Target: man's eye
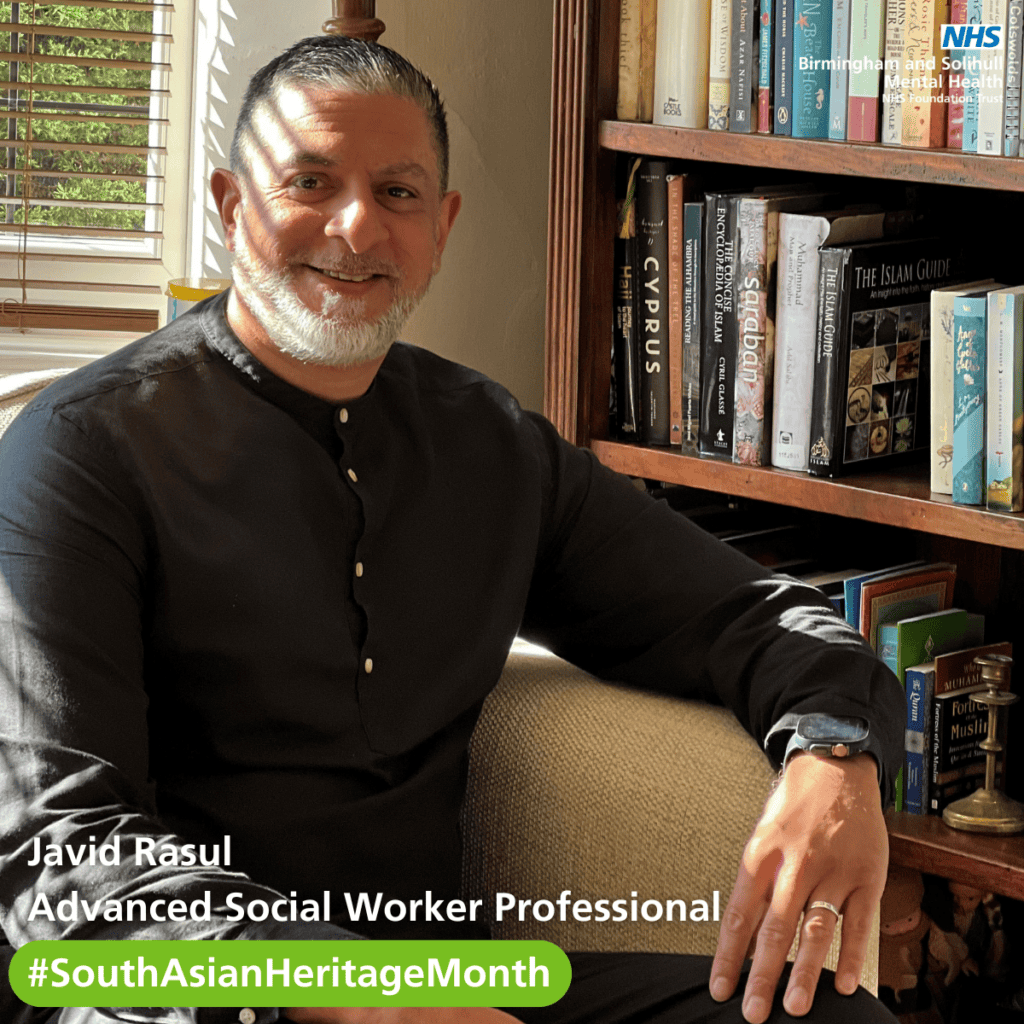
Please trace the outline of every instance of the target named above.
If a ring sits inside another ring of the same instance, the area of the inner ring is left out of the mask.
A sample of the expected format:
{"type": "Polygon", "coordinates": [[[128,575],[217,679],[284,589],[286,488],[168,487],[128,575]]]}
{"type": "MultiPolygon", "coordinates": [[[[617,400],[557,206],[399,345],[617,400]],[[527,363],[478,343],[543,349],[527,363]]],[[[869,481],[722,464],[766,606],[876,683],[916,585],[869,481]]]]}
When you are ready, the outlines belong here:
{"type": "Polygon", "coordinates": [[[396,185],[387,187],[387,194],[393,198],[414,198],[414,193],[409,189],[404,186],[398,186],[396,185]]]}
{"type": "Polygon", "coordinates": [[[310,190],[319,187],[320,183],[320,179],[314,175],[303,175],[293,180],[293,185],[302,190],[310,190]]]}

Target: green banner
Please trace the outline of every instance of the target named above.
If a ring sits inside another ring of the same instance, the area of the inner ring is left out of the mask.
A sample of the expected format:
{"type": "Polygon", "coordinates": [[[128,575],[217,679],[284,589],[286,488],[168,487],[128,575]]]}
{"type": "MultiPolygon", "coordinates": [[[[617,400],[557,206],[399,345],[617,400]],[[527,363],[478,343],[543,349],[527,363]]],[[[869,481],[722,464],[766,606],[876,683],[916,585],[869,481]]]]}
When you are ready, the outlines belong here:
{"type": "Polygon", "coordinates": [[[103,1007],[346,1006],[375,1007],[544,1006],[555,1002],[568,990],[572,969],[563,950],[543,941],[321,941],[52,940],[31,942],[18,950],[10,965],[10,982],[15,993],[27,1004],[46,1007],[103,1007]]]}

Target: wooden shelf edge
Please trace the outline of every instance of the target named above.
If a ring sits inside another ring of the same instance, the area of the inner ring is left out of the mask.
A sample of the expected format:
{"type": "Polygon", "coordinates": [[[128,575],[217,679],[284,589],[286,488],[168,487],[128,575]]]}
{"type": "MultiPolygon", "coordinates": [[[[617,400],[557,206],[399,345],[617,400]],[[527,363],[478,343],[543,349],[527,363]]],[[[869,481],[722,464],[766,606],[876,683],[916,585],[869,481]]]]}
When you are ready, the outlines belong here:
{"type": "Polygon", "coordinates": [[[886,820],[889,833],[891,862],[955,880],[1019,900],[1024,900],[1024,835],[1005,837],[980,835],[956,831],[948,827],[938,817],[913,815],[888,811],[886,820]]]}
{"type": "Polygon", "coordinates": [[[1024,513],[1012,514],[990,512],[982,508],[955,505],[947,496],[931,494],[927,480],[927,467],[915,467],[889,473],[859,474],[833,480],[767,467],[753,467],[685,456],[670,449],[655,449],[617,442],[593,440],[590,446],[602,463],[626,475],[646,478],[888,525],[1020,550],[1024,550],[1024,513]]]}
{"type": "Polygon", "coordinates": [[[794,138],[763,134],[743,134],[702,129],[683,129],[643,123],[604,120],[599,123],[598,143],[607,149],[662,157],[775,168],[804,172],[932,183],[973,188],[992,188],[1007,191],[1024,191],[1021,159],[980,155],[954,150],[884,146],[880,144],[794,138]]]}

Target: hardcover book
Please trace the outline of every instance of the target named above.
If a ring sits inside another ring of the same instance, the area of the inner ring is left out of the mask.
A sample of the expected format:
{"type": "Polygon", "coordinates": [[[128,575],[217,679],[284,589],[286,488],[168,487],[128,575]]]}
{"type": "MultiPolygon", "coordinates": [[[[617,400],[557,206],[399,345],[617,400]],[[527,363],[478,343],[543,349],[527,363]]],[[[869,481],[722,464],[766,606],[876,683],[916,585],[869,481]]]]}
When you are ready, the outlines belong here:
{"type": "Polygon", "coordinates": [[[830,77],[828,67],[831,48],[831,32],[832,8],[830,0],[794,0],[793,53],[794,80],[792,106],[792,136],[804,138],[828,138],[829,100],[830,77]]]}
{"type": "Polygon", "coordinates": [[[914,568],[926,564],[922,559],[910,562],[878,569],[848,578],[844,584],[845,605],[846,611],[845,616],[847,623],[860,632],[861,626],[860,612],[861,608],[861,591],[864,584],[869,580],[914,568]]]}
{"type": "Polygon", "coordinates": [[[900,457],[929,444],[928,379],[931,290],[963,277],[963,245],[949,237],[887,240],[826,247],[821,249],[809,468],[813,475],[830,476],[900,457]]]}
{"type": "Polygon", "coordinates": [[[953,452],[952,457],[953,487],[952,498],[955,503],[973,505],[984,504],[985,452],[986,331],[987,299],[983,296],[975,297],[965,296],[954,300],[953,452]]]}
{"type": "Polygon", "coordinates": [[[634,270],[636,259],[636,213],[635,208],[636,178],[641,160],[637,158],[621,158],[617,168],[617,224],[614,248],[614,296],[612,386],[612,421],[619,436],[628,440],[635,440],[637,435],[639,396],[639,376],[637,367],[638,343],[635,327],[636,300],[634,270]]]}
{"type": "MultiPolygon", "coordinates": [[[[957,52],[963,54],[963,78],[964,104],[962,148],[964,152],[978,153],[980,92],[980,78],[983,72],[981,50],[973,47],[957,52]]],[[[965,23],[970,25],[981,24],[983,17],[983,0],[967,0],[965,23]]]]}
{"type": "Polygon", "coordinates": [[[988,294],[986,462],[986,505],[993,511],[1017,512],[1024,510],[1024,488],[1022,484],[1022,469],[1024,465],[1024,285],[1008,289],[999,289],[988,294]]]}
{"type": "Polygon", "coordinates": [[[878,142],[880,137],[880,119],[881,85],[883,76],[885,5],[874,0],[851,0],[850,65],[848,92],[847,140],[878,142]]]}
{"type": "Polygon", "coordinates": [[[992,51],[974,51],[982,54],[980,61],[981,72],[978,87],[978,130],[977,153],[997,156],[1004,155],[1004,115],[1007,80],[1006,57],[1006,45],[1008,9],[1008,0],[982,0],[982,24],[1000,26],[1002,45],[992,51]]]}
{"type": "Polygon", "coordinates": [[[683,340],[683,212],[685,201],[686,176],[670,172],[667,177],[669,261],[668,272],[668,350],[669,372],[670,444],[679,446],[682,442],[683,391],[682,380],[683,340]]]}
{"type": "Polygon", "coordinates": [[[922,148],[940,148],[945,145],[946,113],[944,106],[946,73],[942,66],[941,25],[949,21],[949,0],[908,0],[904,36],[903,61],[902,130],[901,145],[922,148]]]}
{"type": "Polygon", "coordinates": [[[617,116],[619,120],[650,122],[653,114],[654,66],[656,40],[657,0],[621,0],[619,30],[619,62],[617,116]]]}
{"type": "Polygon", "coordinates": [[[688,128],[706,128],[708,123],[709,30],[711,6],[710,0],[659,0],[657,16],[657,42],[654,86],[653,123],[688,128]]]}
{"type": "Polygon", "coordinates": [[[879,576],[864,582],[861,589],[860,631],[874,649],[878,651],[878,630],[881,625],[932,612],[945,610],[951,607],[957,567],[951,563],[932,563],[905,571],[879,576]]]}
{"type": "Polygon", "coordinates": [[[731,51],[732,17],[732,0],[711,0],[711,14],[709,44],[708,128],[715,130],[728,130],[730,113],[731,51]]]}
{"type": "MultiPolygon", "coordinates": [[[[952,49],[948,52],[949,74],[948,83],[947,149],[963,149],[964,104],[965,51],[961,49],[952,49]]],[[[958,25],[967,23],[967,0],[951,0],[950,11],[950,23],[958,25]]]]}
{"type": "Polygon", "coordinates": [[[703,307],[703,239],[704,205],[700,202],[691,202],[684,205],[683,302],[682,427],[682,449],[685,454],[698,455],[701,393],[701,368],[703,307]]]}
{"type": "Polygon", "coordinates": [[[729,130],[738,133],[750,133],[756,131],[757,91],[757,60],[759,41],[757,29],[759,13],[757,0],[733,0],[731,43],[730,92],[730,107],[729,130]]]}
{"type": "Polygon", "coordinates": [[[902,141],[903,118],[902,113],[902,66],[907,10],[907,0],[887,0],[885,7],[884,59],[886,67],[883,74],[881,142],[888,145],[900,145],[902,141]]]}
{"type": "Polygon", "coordinates": [[[759,133],[772,133],[774,126],[774,83],[773,68],[775,20],[773,9],[776,0],[761,0],[760,7],[761,12],[759,38],[758,81],[758,120],[757,129],[759,133]]]}
{"type": "Polygon", "coordinates": [[[971,295],[979,295],[999,285],[989,279],[934,289],[931,294],[930,307],[931,333],[930,358],[930,490],[935,493],[952,494],[954,337],[953,328],[953,306],[956,298],[971,295]]]}
{"type": "Polygon", "coordinates": [[[1009,0],[1008,9],[1008,24],[1005,47],[1006,85],[1004,104],[1004,116],[1003,152],[1006,157],[1018,157],[1020,150],[1021,106],[1022,65],[1024,56],[1024,0],[1009,0]]]}
{"type": "Polygon", "coordinates": [[[786,136],[792,136],[793,64],[793,12],[795,0],[775,0],[774,7],[775,34],[774,41],[773,67],[775,111],[772,133],[786,136]]]}
{"type": "Polygon", "coordinates": [[[850,67],[851,0],[833,0],[830,80],[829,89],[829,114],[828,137],[834,140],[841,141],[846,139],[846,127],[848,107],[848,91],[850,67]]]}

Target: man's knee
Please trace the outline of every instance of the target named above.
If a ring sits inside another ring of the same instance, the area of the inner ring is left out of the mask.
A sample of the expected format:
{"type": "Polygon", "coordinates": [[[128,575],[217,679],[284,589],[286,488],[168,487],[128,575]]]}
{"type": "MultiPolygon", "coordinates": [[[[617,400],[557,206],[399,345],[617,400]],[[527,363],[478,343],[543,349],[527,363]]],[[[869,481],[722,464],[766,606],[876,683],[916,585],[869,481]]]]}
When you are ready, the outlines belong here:
{"type": "MultiPolygon", "coordinates": [[[[876,1024],[894,1024],[896,1019],[885,1006],[864,988],[858,988],[853,995],[845,996],[836,991],[833,971],[823,970],[819,981],[811,1013],[802,1019],[809,1024],[876,1024]]],[[[794,1020],[781,1011],[781,1001],[785,990],[784,984],[780,984],[776,1000],[776,1012],[771,1020],[794,1020]]]]}

